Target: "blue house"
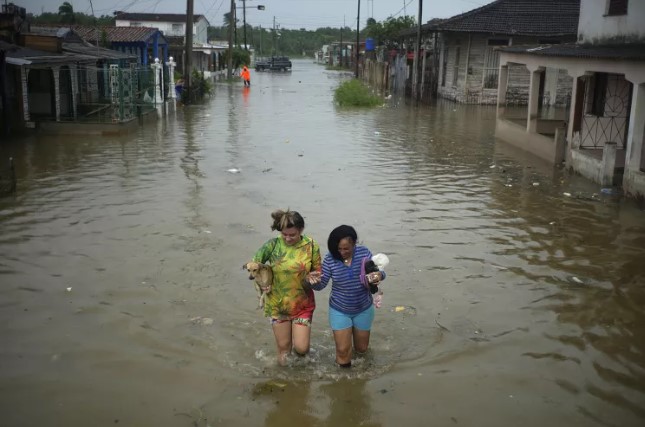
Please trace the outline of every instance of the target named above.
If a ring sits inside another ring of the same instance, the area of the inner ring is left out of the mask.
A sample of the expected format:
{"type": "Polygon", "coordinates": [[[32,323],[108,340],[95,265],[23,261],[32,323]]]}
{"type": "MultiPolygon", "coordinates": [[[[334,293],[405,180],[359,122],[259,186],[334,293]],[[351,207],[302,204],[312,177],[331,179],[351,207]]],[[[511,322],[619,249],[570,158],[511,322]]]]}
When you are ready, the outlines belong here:
{"type": "Polygon", "coordinates": [[[74,31],[91,44],[105,47],[128,54],[136,55],[139,59],[139,63],[143,65],[148,65],[154,63],[154,58],[159,58],[162,63],[168,62],[168,42],[164,35],[157,28],[143,27],[107,27],[74,26],[74,31]]]}

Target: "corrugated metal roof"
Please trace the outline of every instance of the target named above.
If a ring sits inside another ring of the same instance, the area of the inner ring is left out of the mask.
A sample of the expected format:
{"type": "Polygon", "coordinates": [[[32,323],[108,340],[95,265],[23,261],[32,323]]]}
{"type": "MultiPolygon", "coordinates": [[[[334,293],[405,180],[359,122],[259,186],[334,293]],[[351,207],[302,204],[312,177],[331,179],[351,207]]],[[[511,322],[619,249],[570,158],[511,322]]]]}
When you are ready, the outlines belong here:
{"type": "Polygon", "coordinates": [[[85,40],[92,42],[100,41],[103,32],[105,32],[108,41],[113,42],[145,42],[150,40],[156,33],[160,33],[159,40],[159,44],[167,44],[165,37],[160,32],[157,28],[147,27],[120,27],[104,26],[100,27],[86,26],[74,26],[73,29],[85,40]]]}
{"type": "Polygon", "coordinates": [[[505,52],[533,55],[576,58],[599,59],[626,60],[645,61],[645,45],[633,44],[599,46],[570,43],[570,44],[532,46],[517,46],[503,47],[499,48],[500,51],[505,52]]]}
{"type": "Polygon", "coordinates": [[[462,14],[446,19],[438,23],[429,23],[422,27],[424,31],[443,31],[489,33],[510,35],[546,36],[576,35],[579,20],[580,0],[498,0],[491,3],[462,14]]]}
{"type": "MultiPolygon", "coordinates": [[[[153,13],[129,13],[117,11],[115,18],[119,20],[138,21],[167,22],[186,22],[186,14],[153,13]]],[[[200,19],[204,18],[208,22],[204,15],[194,15],[193,22],[196,22],[200,19]]]]}

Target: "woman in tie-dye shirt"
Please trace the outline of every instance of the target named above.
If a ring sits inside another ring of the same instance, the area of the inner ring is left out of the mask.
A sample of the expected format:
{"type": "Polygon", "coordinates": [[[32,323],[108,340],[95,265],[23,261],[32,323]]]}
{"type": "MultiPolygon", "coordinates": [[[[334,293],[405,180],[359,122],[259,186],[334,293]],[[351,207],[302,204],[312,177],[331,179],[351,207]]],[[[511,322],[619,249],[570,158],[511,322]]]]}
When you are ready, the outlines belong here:
{"type": "Polygon", "coordinates": [[[321,269],[321,258],[319,246],[313,239],[302,234],[305,225],[304,220],[298,212],[277,210],[271,214],[273,219],[272,230],[279,230],[281,235],[268,241],[256,252],[253,261],[270,264],[273,271],[273,285],[270,293],[266,294],[265,307],[265,315],[271,319],[272,327],[275,337],[278,353],[278,362],[283,365],[292,349],[301,356],[309,353],[311,325],[315,303],[313,291],[307,284],[311,278],[311,274],[318,275],[321,269]]]}

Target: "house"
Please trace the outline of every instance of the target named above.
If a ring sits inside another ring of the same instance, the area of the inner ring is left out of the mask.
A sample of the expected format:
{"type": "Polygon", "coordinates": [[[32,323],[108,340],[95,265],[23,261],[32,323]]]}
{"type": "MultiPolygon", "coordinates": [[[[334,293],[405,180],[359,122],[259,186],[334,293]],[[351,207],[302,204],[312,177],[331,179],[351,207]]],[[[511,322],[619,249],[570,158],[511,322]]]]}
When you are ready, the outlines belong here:
{"type": "MultiPolygon", "coordinates": [[[[116,11],[115,27],[151,27],[156,28],[163,33],[169,43],[169,55],[173,56],[178,65],[177,70],[183,73],[185,60],[186,14],[152,13],[131,13],[116,11]]],[[[225,49],[221,47],[210,45],[208,41],[208,29],[209,23],[204,15],[194,15],[192,30],[193,40],[191,63],[193,70],[204,71],[212,71],[221,68],[221,54],[225,49]]]]}
{"type": "Polygon", "coordinates": [[[582,0],[580,6],[577,43],[506,47],[500,50],[498,100],[496,136],[555,164],[564,161],[570,169],[604,186],[621,185],[625,193],[645,197],[645,29],[645,2],[638,0],[582,0]],[[557,118],[545,116],[543,92],[547,75],[556,72],[565,72],[571,79],[571,105],[557,118]],[[530,71],[530,81],[528,111],[519,117],[508,111],[507,95],[516,78],[509,71],[519,64],[530,71]]]}
{"type": "Polygon", "coordinates": [[[146,111],[152,111],[155,106],[143,101],[144,95],[155,96],[154,73],[150,67],[140,68],[137,56],[104,48],[86,42],[72,28],[56,26],[31,26],[24,19],[26,15],[23,8],[3,7],[0,22],[13,22],[10,27],[3,26],[0,43],[0,97],[1,123],[4,133],[22,128],[36,128],[61,133],[79,132],[86,133],[120,132],[122,129],[105,128],[113,124],[138,124],[137,118],[146,111]]]}
{"type": "Polygon", "coordinates": [[[169,45],[167,40],[163,33],[156,28],[146,27],[115,27],[107,26],[99,27],[74,25],[72,29],[86,41],[93,45],[104,47],[131,55],[135,55],[138,59],[138,63],[145,66],[154,63],[154,59],[158,58],[163,62],[168,61],[169,55],[169,45]]]}
{"type": "MultiPolygon", "coordinates": [[[[463,103],[495,104],[497,100],[499,57],[496,47],[547,43],[556,44],[576,41],[580,0],[498,0],[484,6],[444,20],[432,21],[421,27],[426,46],[432,46],[432,33],[437,33],[435,62],[438,70],[435,81],[437,96],[463,103]]],[[[548,75],[546,91],[551,105],[563,105],[569,101],[566,91],[570,86],[567,76],[559,74],[548,75]]],[[[506,100],[525,105],[528,98],[529,73],[524,67],[515,67],[508,71],[515,76],[515,83],[506,100]]]]}

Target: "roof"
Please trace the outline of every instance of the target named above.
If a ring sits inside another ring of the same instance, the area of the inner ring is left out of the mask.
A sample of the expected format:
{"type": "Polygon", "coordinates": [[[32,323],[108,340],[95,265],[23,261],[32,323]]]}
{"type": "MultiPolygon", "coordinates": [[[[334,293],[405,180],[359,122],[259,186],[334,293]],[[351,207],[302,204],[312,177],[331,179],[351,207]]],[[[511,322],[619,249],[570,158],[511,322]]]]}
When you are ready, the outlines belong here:
{"type": "MultiPolygon", "coordinates": [[[[186,14],[153,13],[129,13],[118,11],[115,14],[115,18],[119,20],[138,21],[168,22],[179,22],[186,23],[186,14]]],[[[196,22],[203,18],[208,22],[204,15],[193,15],[193,22],[196,22]]]]}
{"type": "Polygon", "coordinates": [[[424,31],[442,31],[488,33],[511,35],[542,36],[553,36],[576,35],[578,25],[580,9],[580,0],[496,0],[491,3],[462,14],[446,19],[438,23],[430,23],[423,26],[424,31]]]}
{"type": "Polygon", "coordinates": [[[497,50],[504,52],[545,56],[577,58],[592,59],[602,59],[625,60],[645,61],[645,45],[641,44],[608,45],[602,46],[571,43],[567,44],[532,46],[516,46],[502,47],[497,50]]]}
{"type": "Polygon", "coordinates": [[[162,34],[157,28],[145,27],[122,27],[104,26],[100,27],[88,26],[74,26],[73,28],[83,39],[91,42],[95,42],[102,37],[101,34],[105,31],[108,41],[113,42],[146,42],[152,38],[155,34],[159,33],[160,41],[163,44],[167,44],[166,38],[162,34]]]}
{"type": "Polygon", "coordinates": [[[41,51],[7,43],[0,40],[0,50],[6,51],[6,60],[8,64],[17,65],[42,65],[61,64],[92,63],[96,61],[96,56],[92,56],[81,54],[63,52],[59,54],[50,52],[41,51]]]}

